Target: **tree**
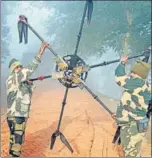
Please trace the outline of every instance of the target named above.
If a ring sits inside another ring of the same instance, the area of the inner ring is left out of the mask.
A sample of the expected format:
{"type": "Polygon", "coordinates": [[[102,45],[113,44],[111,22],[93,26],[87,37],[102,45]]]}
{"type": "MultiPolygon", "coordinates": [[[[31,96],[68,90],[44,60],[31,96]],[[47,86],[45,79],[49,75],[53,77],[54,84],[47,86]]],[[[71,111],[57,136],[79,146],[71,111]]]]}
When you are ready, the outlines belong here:
{"type": "MultiPolygon", "coordinates": [[[[151,44],[151,1],[94,1],[94,8],[91,25],[87,26],[86,19],[84,26],[82,36],[78,50],[84,54],[94,54],[98,52],[103,53],[106,46],[110,46],[122,54],[123,50],[129,48],[130,51],[133,52],[133,55],[138,54],[145,49],[151,44]],[[130,36],[127,38],[126,36],[128,32],[130,36]]],[[[46,1],[49,7],[53,7],[57,10],[55,18],[50,19],[48,35],[50,32],[50,37],[54,32],[56,35],[56,41],[54,45],[56,50],[62,55],[67,53],[71,54],[74,50],[81,20],[83,12],[85,1],[77,1],[55,2],[46,1]]],[[[4,61],[9,54],[8,45],[7,40],[3,37],[6,37],[8,32],[9,32],[8,28],[2,28],[2,61],[4,61]]],[[[4,12],[2,18],[4,20],[4,12]]],[[[44,24],[44,30],[46,27],[44,24]]],[[[5,5],[2,6],[5,7],[5,5]]]]}

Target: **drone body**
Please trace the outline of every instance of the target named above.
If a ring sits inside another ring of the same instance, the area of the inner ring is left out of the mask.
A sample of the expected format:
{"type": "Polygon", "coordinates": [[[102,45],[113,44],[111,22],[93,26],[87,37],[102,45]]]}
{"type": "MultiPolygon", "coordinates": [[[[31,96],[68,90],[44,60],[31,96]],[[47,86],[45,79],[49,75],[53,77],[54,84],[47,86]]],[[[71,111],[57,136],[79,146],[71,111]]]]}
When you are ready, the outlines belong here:
{"type": "MultiPolygon", "coordinates": [[[[93,8],[93,3],[91,0],[87,0],[85,5],[81,23],[79,33],[77,37],[77,41],[76,46],[74,53],[74,54],[64,56],[63,58],[58,55],[51,47],[48,48],[54,55],[56,58],[56,66],[55,70],[56,72],[51,75],[37,78],[33,79],[29,79],[32,81],[38,80],[42,80],[46,78],[54,78],[54,76],[58,79],[61,84],[66,87],[65,93],[64,96],[62,103],[62,107],[60,115],[58,124],[57,129],[52,135],[51,138],[51,142],[50,149],[53,149],[55,141],[56,141],[56,137],[60,136],[61,141],[66,145],[71,152],[73,152],[72,148],[65,137],[60,131],[60,128],[64,110],[65,104],[66,106],[66,101],[68,93],[68,89],[70,88],[74,88],[78,87],[81,89],[85,88],[102,107],[111,115],[112,113],[103,102],[99,99],[97,95],[92,92],[85,83],[86,80],[88,75],[88,71],[93,68],[100,67],[98,66],[103,66],[117,62],[119,62],[120,59],[115,60],[94,65],[90,66],[86,64],[84,60],[82,59],[77,55],[78,49],[79,44],[82,33],[83,25],[87,10],[88,8],[87,19],[88,24],[90,24],[93,8]]],[[[19,17],[20,19],[18,23],[19,27],[19,32],[20,44],[22,41],[22,35],[21,37],[22,32],[21,27],[26,29],[27,31],[27,27],[43,42],[45,41],[44,40],[32,27],[28,22],[27,24],[27,18],[23,15],[19,17]]],[[[146,54],[143,54],[128,58],[130,59],[135,58],[143,56],[144,56],[148,58],[150,57],[145,55],[146,54]]],[[[24,43],[27,43],[27,37],[25,34],[26,38],[26,42],[24,43]]]]}

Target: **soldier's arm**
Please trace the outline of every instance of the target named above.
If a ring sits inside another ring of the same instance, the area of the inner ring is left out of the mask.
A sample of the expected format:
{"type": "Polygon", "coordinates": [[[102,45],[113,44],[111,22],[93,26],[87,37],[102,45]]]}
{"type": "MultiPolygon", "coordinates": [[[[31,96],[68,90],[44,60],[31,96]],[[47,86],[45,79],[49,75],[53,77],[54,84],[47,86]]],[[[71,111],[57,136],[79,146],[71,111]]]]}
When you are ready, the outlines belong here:
{"type": "Polygon", "coordinates": [[[37,57],[35,57],[30,64],[29,64],[27,68],[23,68],[20,72],[14,74],[14,79],[15,77],[16,82],[20,83],[28,80],[30,76],[34,73],[38,66],[40,62],[41,61],[35,58],[37,57]]]}
{"type": "Polygon", "coordinates": [[[49,46],[48,43],[44,42],[45,43],[42,43],[41,47],[38,53],[32,61],[27,67],[28,68],[23,68],[20,72],[15,74],[15,76],[14,76],[17,82],[20,83],[25,81],[29,79],[29,78],[37,68],[39,64],[40,62],[41,64],[41,57],[43,54],[45,50],[45,48],[49,46]]]}
{"type": "Polygon", "coordinates": [[[40,57],[39,59],[36,55],[30,64],[29,62],[29,66],[28,64],[27,68],[23,68],[22,72],[24,73],[25,71],[25,76],[26,74],[28,79],[33,73],[34,73],[41,62],[40,57]]]}
{"type": "Polygon", "coordinates": [[[28,72],[28,75],[27,73],[28,77],[32,75],[32,74],[37,68],[39,64],[40,62],[41,64],[41,57],[43,54],[45,50],[45,48],[49,46],[48,43],[44,42],[43,42],[40,49],[38,53],[30,64],[29,64],[27,68],[28,72]]]}
{"type": "Polygon", "coordinates": [[[125,65],[122,63],[120,63],[116,69],[115,72],[115,80],[118,85],[122,87],[126,90],[128,90],[133,91],[135,88],[142,87],[144,83],[141,79],[135,78],[132,77],[127,75],[125,71],[125,65]]]}
{"type": "Polygon", "coordinates": [[[126,80],[129,78],[126,74],[125,69],[125,65],[121,62],[118,66],[115,71],[115,79],[116,83],[120,86],[123,86],[124,85],[126,80]]]}

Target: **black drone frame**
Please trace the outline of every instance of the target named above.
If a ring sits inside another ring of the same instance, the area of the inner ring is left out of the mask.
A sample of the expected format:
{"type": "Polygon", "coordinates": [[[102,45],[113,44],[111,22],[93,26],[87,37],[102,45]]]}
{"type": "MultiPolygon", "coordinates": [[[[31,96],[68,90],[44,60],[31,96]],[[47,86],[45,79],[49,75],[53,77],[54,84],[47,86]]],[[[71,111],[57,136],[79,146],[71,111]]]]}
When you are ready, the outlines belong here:
{"type": "MultiPolygon", "coordinates": [[[[84,72],[86,73],[84,78],[80,78],[81,83],[79,85],[75,86],[72,86],[72,82],[71,84],[63,84],[61,80],[59,78],[59,80],[66,88],[64,96],[62,103],[62,107],[57,128],[55,132],[52,134],[51,138],[51,142],[50,149],[53,149],[55,142],[57,137],[60,136],[61,141],[65,144],[70,151],[73,152],[73,150],[69,143],[65,137],[60,131],[61,124],[64,110],[66,104],[68,92],[69,88],[73,88],[78,86],[81,84],[81,87],[85,88],[100,105],[111,115],[113,114],[110,109],[108,109],[106,105],[101,101],[95,93],[93,93],[91,89],[84,83],[87,77],[87,73],[89,72],[84,72]]],[[[77,37],[77,41],[75,50],[73,55],[70,55],[71,59],[70,60],[70,66],[72,70],[76,65],[78,61],[77,58],[81,59],[81,58],[77,56],[78,48],[80,40],[82,33],[83,26],[87,10],[88,8],[88,15],[87,13],[88,23],[90,23],[92,13],[93,9],[93,3],[91,0],[87,0],[85,5],[82,19],[78,36],[77,37]]],[[[120,59],[116,59],[116,60],[109,61],[100,63],[99,64],[91,65],[89,66],[89,70],[96,67],[105,66],[110,64],[115,63],[120,61],[120,59]]],[[[21,23],[25,25],[43,42],[44,42],[44,40],[33,28],[27,21],[18,21],[21,23]]],[[[148,51],[144,51],[142,54],[130,57],[127,59],[131,59],[140,57],[145,56],[145,57],[146,62],[149,58],[149,54],[151,53],[144,53],[148,51]]],[[[42,76],[37,78],[31,79],[29,80],[32,81],[41,80],[53,77],[50,75],[48,76],[42,76]]],[[[51,47],[47,48],[57,57],[58,55],[51,47]]],[[[68,61],[63,57],[63,59],[66,63],[68,61]]],[[[27,19],[24,15],[19,16],[22,17],[24,20],[24,16],[27,19]]],[[[83,61],[83,65],[85,64],[83,61]]],[[[150,52],[149,50],[148,52],[150,52]]]]}

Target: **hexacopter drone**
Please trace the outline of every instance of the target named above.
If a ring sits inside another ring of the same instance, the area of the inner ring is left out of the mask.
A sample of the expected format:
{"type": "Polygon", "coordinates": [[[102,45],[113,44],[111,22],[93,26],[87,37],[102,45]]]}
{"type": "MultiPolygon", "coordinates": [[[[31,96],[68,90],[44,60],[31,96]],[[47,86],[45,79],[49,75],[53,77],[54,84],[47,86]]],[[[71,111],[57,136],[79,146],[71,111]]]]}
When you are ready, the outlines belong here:
{"type": "MultiPolygon", "coordinates": [[[[95,93],[93,93],[91,89],[85,84],[86,78],[87,80],[88,71],[92,69],[100,66],[104,66],[110,64],[121,61],[118,59],[111,61],[101,63],[93,65],[86,65],[85,61],[82,59],[77,55],[78,49],[79,44],[82,32],[84,22],[87,10],[88,8],[87,18],[88,24],[90,24],[93,8],[93,4],[92,0],[87,0],[85,5],[81,23],[79,33],[77,37],[77,41],[76,46],[74,53],[74,54],[63,56],[63,58],[58,55],[51,47],[48,48],[53,54],[56,58],[56,65],[55,72],[50,76],[42,76],[37,78],[31,79],[30,80],[30,81],[41,80],[52,77],[55,75],[56,77],[62,85],[66,87],[66,89],[62,103],[62,107],[59,119],[58,125],[56,131],[52,134],[51,138],[51,142],[50,149],[53,149],[57,136],[60,136],[61,141],[65,144],[70,151],[73,152],[73,150],[69,143],[65,137],[60,131],[60,128],[64,110],[65,104],[66,106],[66,101],[68,93],[68,89],[70,88],[74,88],[78,87],[81,89],[85,88],[99,103],[108,113],[112,114],[112,113],[107,107],[98,97],[95,93]]],[[[27,21],[27,19],[24,15],[20,15],[19,18],[18,24],[19,38],[19,43],[21,43],[23,34],[24,34],[25,43],[27,43],[27,34],[28,28],[43,42],[45,41],[44,40],[33,28],[27,21]]],[[[138,57],[145,56],[146,63],[149,58],[149,49],[143,52],[145,53],[131,57],[127,58],[130,59],[136,58],[138,57]]]]}

